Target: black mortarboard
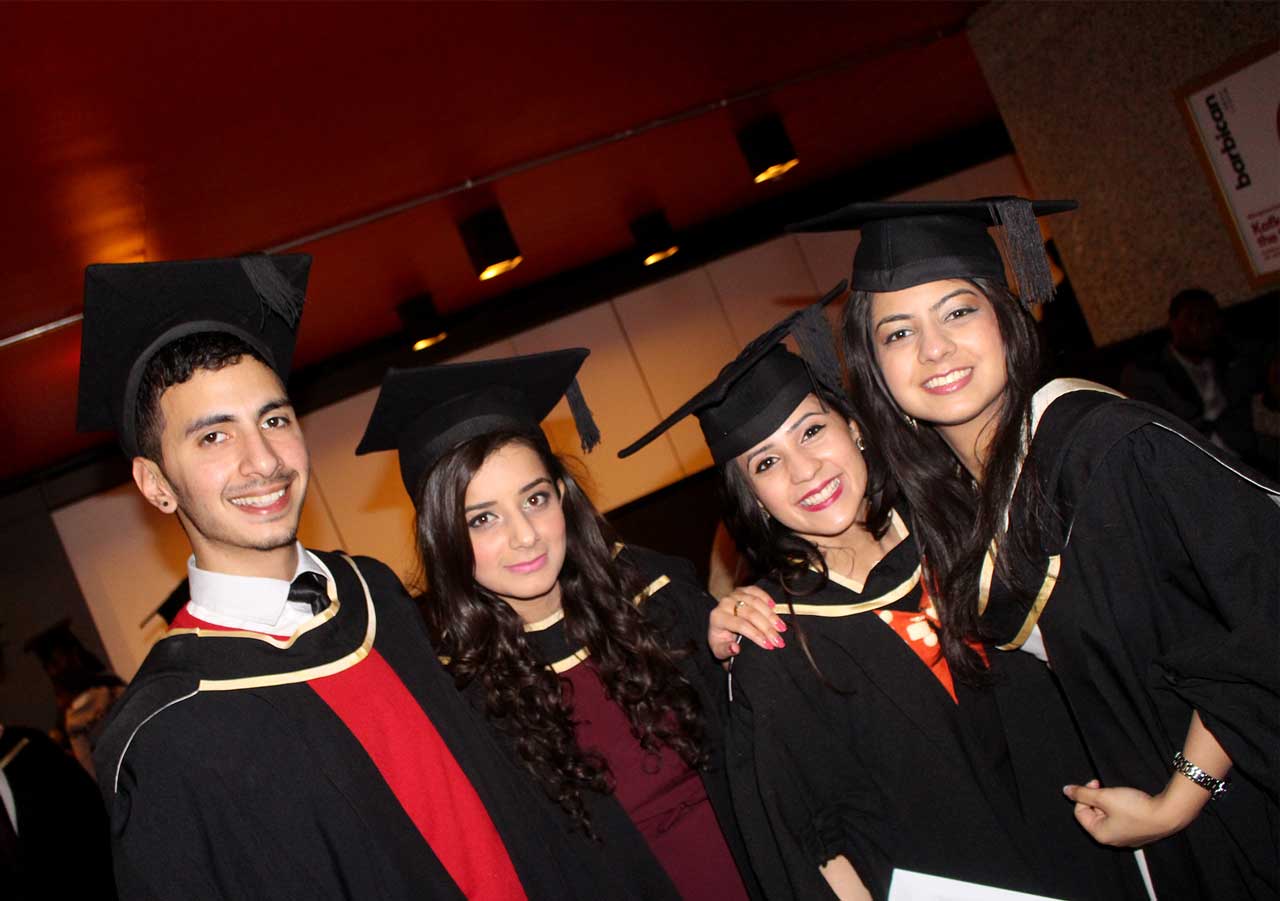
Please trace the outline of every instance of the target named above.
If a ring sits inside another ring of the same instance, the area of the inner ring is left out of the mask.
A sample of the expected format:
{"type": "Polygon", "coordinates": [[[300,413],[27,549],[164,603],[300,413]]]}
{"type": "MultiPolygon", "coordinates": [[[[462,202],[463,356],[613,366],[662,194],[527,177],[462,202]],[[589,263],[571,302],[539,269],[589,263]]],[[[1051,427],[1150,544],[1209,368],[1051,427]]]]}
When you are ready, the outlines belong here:
{"type": "Polygon", "coordinates": [[[823,312],[826,305],[845,291],[847,283],[843,281],[819,300],[803,310],[793,313],[750,342],[737,358],[726,365],[712,382],[638,440],[620,451],[618,457],[627,457],[644,447],[688,415],[696,415],[714,461],[718,464],[731,460],[772,434],[801,401],[818,386],[829,392],[839,392],[839,365],[835,354],[830,327],[823,312]],[[790,352],[781,342],[790,334],[794,335],[803,357],[790,352]]]}
{"type": "Polygon", "coordinates": [[[860,229],[862,234],[853,262],[852,289],[887,293],[930,282],[953,278],[986,278],[1005,283],[1005,267],[1000,253],[987,228],[998,227],[1020,297],[1025,304],[1051,300],[1053,284],[1036,217],[1075,209],[1079,205],[1073,200],[1030,201],[1016,197],[995,197],[968,201],[904,202],[857,202],[820,217],[787,227],[792,232],[819,232],[860,229]]]}
{"type": "Polygon", "coordinates": [[[77,426],[82,431],[114,429],[127,455],[137,455],[136,412],[138,389],[147,364],[158,351],[179,338],[207,331],[233,334],[254,348],[283,380],[288,376],[312,258],[306,255],[256,256],[234,258],[130,264],[92,264],[86,270],[77,426]]]}
{"type": "Polygon", "coordinates": [[[575,377],[590,351],[584,347],[496,360],[389,370],[383,381],[377,401],[355,454],[397,449],[403,484],[416,502],[418,485],[440,457],[465,441],[502,428],[537,427],[563,397],[567,399],[585,451],[591,451],[600,437],[575,377]]]}

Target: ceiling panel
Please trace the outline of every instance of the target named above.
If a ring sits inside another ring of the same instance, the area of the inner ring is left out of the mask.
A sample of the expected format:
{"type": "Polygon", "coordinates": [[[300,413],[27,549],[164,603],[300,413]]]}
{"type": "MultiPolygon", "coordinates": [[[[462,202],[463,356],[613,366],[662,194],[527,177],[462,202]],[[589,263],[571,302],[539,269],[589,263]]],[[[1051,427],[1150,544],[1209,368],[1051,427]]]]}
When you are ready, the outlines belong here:
{"type": "MultiPolygon", "coordinates": [[[[677,229],[693,227],[773,196],[995,117],[995,106],[961,29],[975,3],[129,4],[0,5],[0,116],[18,125],[0,146],[0,338],[79,311],[84,265],[96,262],[228,255],[268,247],[516,164],[827,67],[832,70],[728,107],[510,177],[305,246],[317,259],[296,361],[304,367],[396,331],[395,303],[429,290],[444,313],[458,311],[626,249],[630,218],[661,206],[677,229]],[[481,284],[474,277],[454,224],[495,199],[504,206],[526,262],[504,278],[481,284]],[[753,186],[732,134],[737,126],[766,110],[781,113],[803,163],[775,185],[753,186]]],[[[0,418],[25,437],[0,455],[0,481],[50,465],[101,439],[72,432],[79,330],[72,328],[0,351],[0,418]]]]}

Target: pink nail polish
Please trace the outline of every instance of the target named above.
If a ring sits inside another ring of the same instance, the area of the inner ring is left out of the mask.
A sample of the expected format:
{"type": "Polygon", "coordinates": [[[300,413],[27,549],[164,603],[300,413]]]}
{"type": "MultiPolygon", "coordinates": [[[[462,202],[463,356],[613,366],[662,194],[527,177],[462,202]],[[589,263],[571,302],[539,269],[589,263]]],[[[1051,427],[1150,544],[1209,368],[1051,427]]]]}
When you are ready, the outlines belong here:
{"type": "Polygon", "coordinates": [[[768,603],[771,608],[776,607],[776,602],[770,598],[768,601],[768,603]]]}
{"type": "Polygon", "coordinates": [[[779,636],[775,636],[773,640],[773,644],[778,648],[782,648],[785,647],[785,641],[779,636]]]}
{"type": "Polygon", "coordinates": [[[778,632],[783,632],[787,630],[787,627],[785,623],[779,619],[775,621],[774,625],[778,632]]]}

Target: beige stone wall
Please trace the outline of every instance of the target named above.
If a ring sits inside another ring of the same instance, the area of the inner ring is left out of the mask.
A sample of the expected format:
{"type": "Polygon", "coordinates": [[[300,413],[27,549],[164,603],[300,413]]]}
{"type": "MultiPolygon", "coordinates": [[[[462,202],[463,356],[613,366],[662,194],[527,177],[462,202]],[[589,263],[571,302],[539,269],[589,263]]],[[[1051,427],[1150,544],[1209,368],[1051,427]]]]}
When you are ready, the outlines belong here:
{"type": "Polygon", "coordinates": [[[1214,291],[1225,305],[1255,296],[1180,111],[1179,89],[1280,32],[1280,8],[1275,3],[1073,2],[1007,2],[982,8],[970,24],[969,35],[1029,181],[1038,197],[1072,197],[1081,202],[1080,211],[1054,218],[1054,235],[1097,344],[1106,344],[1164,325],[1169,297],[1184,287],[1199,286],[1214,291]]]}

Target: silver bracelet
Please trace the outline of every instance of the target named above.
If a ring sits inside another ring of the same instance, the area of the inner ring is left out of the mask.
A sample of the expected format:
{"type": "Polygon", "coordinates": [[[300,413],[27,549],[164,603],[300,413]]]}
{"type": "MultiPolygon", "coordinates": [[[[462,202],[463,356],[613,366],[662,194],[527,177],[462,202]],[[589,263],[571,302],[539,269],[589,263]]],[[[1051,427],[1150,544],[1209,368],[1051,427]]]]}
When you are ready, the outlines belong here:
{"type": "Polygon", "coordinates": [[[1213,777],[1197,766],[1186,759],[1181,751],[1176,751],[1173,760],[1173,768],[1199,786],[1210,792],[1210,800],[1215,800],[1225,793],[1229,785],[1227,780],[1213,777]]]}

